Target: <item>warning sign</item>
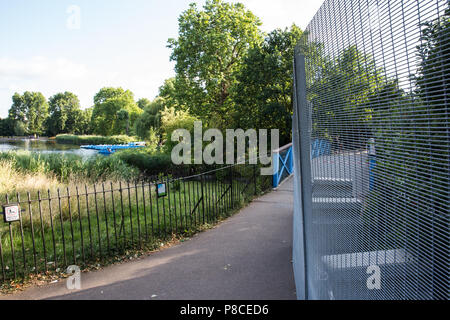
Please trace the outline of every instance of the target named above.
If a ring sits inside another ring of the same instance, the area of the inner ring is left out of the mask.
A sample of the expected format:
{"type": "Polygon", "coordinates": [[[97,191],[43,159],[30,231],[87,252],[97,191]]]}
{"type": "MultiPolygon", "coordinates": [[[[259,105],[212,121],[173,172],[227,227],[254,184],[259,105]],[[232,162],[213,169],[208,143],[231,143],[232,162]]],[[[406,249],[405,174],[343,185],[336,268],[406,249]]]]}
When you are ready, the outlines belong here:
{"type": "Polygon", "coordinates": [[[12,222],[19,221],[20,219],[20,206],[18,205],[6,205],[8,206],[3,206],[3,208],[4,218],[5,222],[12,222]]]}

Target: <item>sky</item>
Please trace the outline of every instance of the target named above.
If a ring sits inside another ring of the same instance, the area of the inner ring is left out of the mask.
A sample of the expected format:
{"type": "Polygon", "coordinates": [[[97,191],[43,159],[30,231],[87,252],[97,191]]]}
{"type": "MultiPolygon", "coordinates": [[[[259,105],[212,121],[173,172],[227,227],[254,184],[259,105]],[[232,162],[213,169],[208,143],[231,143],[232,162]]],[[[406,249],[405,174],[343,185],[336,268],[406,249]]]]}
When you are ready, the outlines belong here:
{"type": "MultiPolygon", "coordinates": [[[[174,62],[169,61],[171,52],[167,47],[167,39],[177,37],[179,16],[193,1],[202,6],[204,1],[184,0],[0,0],[0,117],[5,118],[12,103],[11,97],[15,92],[40,91],[47,98],[59,92],[69,91],[75,93],[80,99],[82,108],[92,107],[94,95],[103,87],[120,87],[131,90],[135,95],[135,99],[146,98],[153,99],[158,93],[158,88],[163,84],[164,80],[174,76],[174,62]]],[[[268,32],[276,28],[286,28],[295,23],[304,30],[324,0],[240,0],[243,4],[263,21],[262,30],[268,32]]]]}

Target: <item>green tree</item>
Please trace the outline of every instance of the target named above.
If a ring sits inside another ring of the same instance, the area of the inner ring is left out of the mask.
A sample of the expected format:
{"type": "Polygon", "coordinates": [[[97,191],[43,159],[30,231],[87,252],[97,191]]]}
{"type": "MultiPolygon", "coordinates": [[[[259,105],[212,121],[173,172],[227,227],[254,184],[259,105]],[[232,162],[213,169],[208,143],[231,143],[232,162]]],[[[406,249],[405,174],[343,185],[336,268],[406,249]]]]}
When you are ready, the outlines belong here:
{"type": "Polygon", "coordinates": [[[232,101],[230,97],[230,89],[235,81],[236,73],[242,66],[243,59],[249,49],[259,44],[262,38],[259,28],[261,21],[241,4],[233,4],[220,0],[207,0],[203,10],[199,10],[195,4],[191,4],[189,8],[179,17],[179,39],[169,39],[168,47],[172,49],[171,61],[176,61],[176,70],[175,90],[177,97],[177,106],[182,106],[194,115],[209,123],[215,123],[219,126],[224,123],[232,101]]]}
{"type": "Polygon", "coordinates": [[[318,55],[315,62],[308,65],[309,82],[308,87],[308,99],[313,107],[313,137],[331,140],[339,149],[357,149],[365,146],[372,133],[369,125],[373,115],[373,108],[368,104],[370,97],[379,94],[379,90],[392,81],[387,80],[382,69],[378,68],[373,58],[360,52],[355,46],[349,46],[339,56],[333,59],[318,55]],[[340,130],[347,127],[345,131],[340,130]]]}
{"type": "Polygon", "coordinates": [[[12,98],[13,104],[9,111],[9,117],[14,123],[14,128],[17,129],[15,133],[17,135],[22,135],[26,134],[35,135],[33,134],[40,135],[45,132],[44,123],[48,116],[48,104],[44,96],[39,92],[27,92],[22,95],[15,93],[12,98]]]}
{"type": "Polygon", "coordinates": [[[417,76],[414,76],[417,86],[417,94],[429,105],[435,109],[437,115],[441,115],[444,107],[448,113],[449,106],[448,101],[448,97],[450,90],[450,69],[448,66],[448,61],[450,53],[450,3],[445,14],[438,20],[424,23],[421,35],[421,43],[418,47],[420,62],[417,76]]]}
{"type": "Polygon", "coordinates": [[[161,113],[161,130],[163,139],[165,142],[164,147],[166,151],[170,152],[177,142],[172,142],[171,139],[172,133],[176,130],[181,129],[185,129],[191,132],[191,137],[193,137],[194,129],[194,122],[198,121],[198,119],[187,112],[182,110],[176,111],[175,108],[165,108],[161,113]]]}
{"type": "Polygon", "coordinates": [[[92,113],[92,125],[94,133],[107,136],[114,135],[125,134],[128,128],[133,126],[135,121],[143,111],[138,106],[134,100],[134,96],[131,91],[120,88],[103,88],[94,96],[94,107],[92,113]],[[127,121],[123,119],[124,112],[128,113],[127,121]]]}
{"type": "Polygon", "coordinates": [[[117,122],[121,129],[119,130],[122,131],[123,131],[123,127],[125,130],[125,132],[128,136],[129,132],[130,120],[130,115],[128,110],[126,109],[120,109],[117,113],[117,122]]]}
{"type": "Polygon", "coordinates": [[[26,124],[22,121],[15,121],[14,124],[14,128],[13,130],[15,135],[18,136],[23,136],[29,133],[27,130],[27,128],[26,124]]]}
{"type": "Polygon", "coordinates": [[[14,125],[13,121],[9,118],[5,118],[7,119],[0,119],[0,136],[13,136],[14,134],[14,125]]]}
{"type": "Polygon", "coordinates": [[[63,93],[59,93],[53,96],[49,100],[49,116],[46,121],[46,125],[47,133],[52,136],[63,133],[74,133],[81,124],[82,112],[80,108],[80,103],[78,97],[74,94],[70,92],[63,93]]]}
{"type": "Polygon", "coordinates": [[[183,106],[179,106],[178,104],[177,97],[177,92],[175,86],[176,78],[170,78],[166,80],[165,80],[163,85],[159,89],[159,97],[163,98],[165,102],[165,106],[169,107],[169,108],[173,107],[176,109],[183,109],[183,106]]]}
{"type": "Polygon", "coordinates": [[[165,99],[158,97],[153,101],[145,107],[144,111],[135,122],[135,132],[137,136],[145,140],[150,139],[152,133],[154,133],[160,137],[161,117],[161,113],[164,109],[165,105],[165,99]]]}
{"type": "Polygon", "coordinates": [[[248,129],[250,128],[281,129],[281,143],[291,143],[292,114],[293,72],[292,64],[295,48],[301,37],[302,31],[294,25],[289,29],[282,30],[278,29],[268,34],[261,45],[250,49],[237,76],[237,82],[233,91],[236,107],[234,113],[234,122],[236,127],[248,129]]]}
{"type": "Polygon", "coordinates": [[[93,107],[82,110],[81,109],[74,111],[75,115],[72,117],[76,121],[74,125],[73,126],[73,130],[69,133],[72,133],[78,135],[89,135],[93,133],[92,126],[92,121],[91,123],[92,117],[93,107]]]}
{"type": "Polygon", "coordinates": [[[150,100],[146,98],[143,98],[137,101],[137,103],[138,107],[143,110],[151,104],[151,101],[150,100]]]}

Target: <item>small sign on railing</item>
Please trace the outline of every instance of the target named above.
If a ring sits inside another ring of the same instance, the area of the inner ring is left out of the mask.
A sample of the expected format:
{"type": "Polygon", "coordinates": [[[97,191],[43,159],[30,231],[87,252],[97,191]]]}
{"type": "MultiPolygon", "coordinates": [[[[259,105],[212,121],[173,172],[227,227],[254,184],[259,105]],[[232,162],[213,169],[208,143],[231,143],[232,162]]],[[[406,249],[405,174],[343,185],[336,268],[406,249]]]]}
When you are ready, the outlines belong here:
{"type": "Polygon", "coordinates": [[[159,198],[167,196],[167,191],[166,184],[164,183],[160,183],[162,184],[157,184],[157,194],[159,198]]]}
{"type": "Polygon", "coordinates": [[[11,204],[9,205],[4,205],[3,207],[4,221],[7,223],[15,222],[20,220],[20,206],[17,204],[11,204]]]}

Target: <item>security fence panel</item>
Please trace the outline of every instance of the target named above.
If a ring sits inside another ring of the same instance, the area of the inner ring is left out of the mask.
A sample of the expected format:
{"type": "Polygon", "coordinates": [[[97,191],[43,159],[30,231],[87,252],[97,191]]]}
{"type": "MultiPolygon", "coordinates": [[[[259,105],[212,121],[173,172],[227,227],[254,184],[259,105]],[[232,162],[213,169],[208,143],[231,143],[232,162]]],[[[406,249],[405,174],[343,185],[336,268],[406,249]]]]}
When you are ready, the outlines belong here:
{"type": "Polygon", "coordinates": [[[450,83],[450,3],[444,0],[326,0],[305,31],[295,56],[296,94],[294,121],[294,159],[296,195],[295,229],[294,260],[299,298],[320,299],[449,299],[449,248],[450,158],[449,97],[450,83]]]}

